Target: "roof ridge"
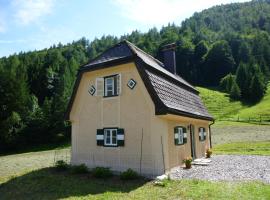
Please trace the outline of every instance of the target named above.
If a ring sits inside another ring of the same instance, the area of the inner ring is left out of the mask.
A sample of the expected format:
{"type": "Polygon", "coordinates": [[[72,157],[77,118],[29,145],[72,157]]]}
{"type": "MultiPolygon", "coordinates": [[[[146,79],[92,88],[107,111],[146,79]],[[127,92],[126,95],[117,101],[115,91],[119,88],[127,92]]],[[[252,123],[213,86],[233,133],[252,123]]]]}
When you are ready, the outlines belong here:
{"type": "Polygon", "coordinates": [[[131,49],[133,52],[133,53],[137,55],[136,51],[132,48],[134,48],[144,54],[149,57],[155,61],[160,65],[162,66],[160,67],[164,67],[164,64],[159,60],[155,58],[151,55],[147,53],[132,43],[127,40],[124,40],[131,49]]]}
{"type": "MultiPolygon", "coordinates": [[[[118,42],[104,51],[94,58],[88,61],[87,64],[84,64],[83,67],[85,67],[89,65],[91,63],[99,59],[101,58],[99,57],[102,57],[105,53],[110,51],[112,49],[126,42],[128,40],[123,40],[119,42],[118,42]]],[[[136,53],[132,51],[134,50],[131,50],[134,55],[136,53]]]]}

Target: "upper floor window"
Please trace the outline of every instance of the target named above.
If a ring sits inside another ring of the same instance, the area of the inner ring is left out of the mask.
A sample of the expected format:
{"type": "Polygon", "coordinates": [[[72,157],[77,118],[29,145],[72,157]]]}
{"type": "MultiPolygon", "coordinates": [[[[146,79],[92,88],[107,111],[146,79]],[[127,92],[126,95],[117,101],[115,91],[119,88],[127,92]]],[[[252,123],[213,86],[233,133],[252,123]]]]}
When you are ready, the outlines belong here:
{"type": "Polygon", "coordinates": [[[96,81],[96,90],[97,88],[96,95],[98,96],[102,96],[107,97],[116,96],[120,95],[121,91],[121,78],[120,74],[115,75],[109,76],[102,78],[97,78],[96,81]]]}

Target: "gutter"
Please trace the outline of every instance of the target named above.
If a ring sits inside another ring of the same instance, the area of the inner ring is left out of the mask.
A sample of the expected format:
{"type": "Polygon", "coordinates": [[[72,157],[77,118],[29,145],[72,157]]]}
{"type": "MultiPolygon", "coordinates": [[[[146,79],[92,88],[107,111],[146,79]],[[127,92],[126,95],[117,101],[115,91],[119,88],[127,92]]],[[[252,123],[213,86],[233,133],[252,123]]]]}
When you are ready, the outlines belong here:
{"type": "Polygon", "coordinates": [[[209,138],[210,144],[210,148],[212,148],[212,144],[211,135],[212,137],[211,131],[211,127],[215,122],[215,120],[213,119],[211,124],[209,124],[209,138]]]}

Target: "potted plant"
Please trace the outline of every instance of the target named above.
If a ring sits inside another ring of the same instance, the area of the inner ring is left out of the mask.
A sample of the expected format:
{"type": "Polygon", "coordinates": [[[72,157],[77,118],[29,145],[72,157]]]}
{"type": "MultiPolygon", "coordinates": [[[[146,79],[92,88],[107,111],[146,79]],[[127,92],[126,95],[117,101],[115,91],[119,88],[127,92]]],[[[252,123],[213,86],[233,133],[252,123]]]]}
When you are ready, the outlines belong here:
{"type": "Polygon", "coordinates": [[[210,158],[212,154],[212,150],[211,149],[207,149],[206,152],[206,158],[210,158]]]}
{"type": "Polygon", "coordinates": [[[186,169],[190,169],[191,167],[192,157],[188,157],[182,161],[184,162],[182,163],[185,163],[186,169]]]}

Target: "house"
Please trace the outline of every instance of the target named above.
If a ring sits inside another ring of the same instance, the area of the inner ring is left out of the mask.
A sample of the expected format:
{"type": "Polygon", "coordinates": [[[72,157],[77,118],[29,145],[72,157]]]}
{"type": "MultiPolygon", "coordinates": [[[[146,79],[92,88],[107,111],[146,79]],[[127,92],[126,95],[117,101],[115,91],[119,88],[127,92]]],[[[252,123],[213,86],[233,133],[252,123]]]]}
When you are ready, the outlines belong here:
{"type": "Polygon", "coordinates": [[[163,63],[149,55],[128,41],[123,41],[110,48],[93,60],[81,67],[78,72],[77,78],[69,104],[66,117],[72,124],[72,147],[71,164],[78,164],[85,163],[89,168],[99,166],[109,167],[115,171],[123,171],[130,168],[144,175],[158,175],[168,172],[171,168],[182,164],[182,160],[189,155],[195,158],[203,157],[207,148],[211,145],[211,138],[209,126],[213,119],[203,104],[195,88],[176,74],[175,55],[175,44],[170,44],[163,48],[164,59],[163,63]]]}

